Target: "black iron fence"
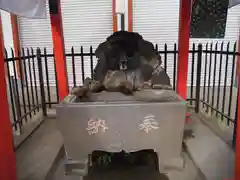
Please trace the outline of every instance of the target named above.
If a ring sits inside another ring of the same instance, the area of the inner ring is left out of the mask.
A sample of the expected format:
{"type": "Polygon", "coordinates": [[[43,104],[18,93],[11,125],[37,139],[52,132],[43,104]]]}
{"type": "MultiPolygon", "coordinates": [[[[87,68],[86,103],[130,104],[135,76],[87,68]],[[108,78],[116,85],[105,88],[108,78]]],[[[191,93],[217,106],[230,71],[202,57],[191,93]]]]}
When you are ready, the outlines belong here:
{"type": "Polygon", "coordinates": [[[34,51],[31,47],[31,49],[27,49],[27,56],[23,52],[21,57],[14,55],[13,49],[9,55],[5,49],[5,60],[7,75],[8,93],[10,108],[10,112],[12,123],[14,130],[20,130],[24,123],[25,123],[40,111],[40,103],[38,91],[36,71],[38,67],[35,66],[36,56],[34,55],[34,51]],[[26,75],[29,71],[33,72],[30,77],[30,81],[29,82],[26,75]]]}
{"type": "MultiPolygon", "coordinates": [[[[188,92],[187,98],[190,106],[193,106],[197,113],[201,111],[208,114],[224,120],[226,119],[228,123],[234,122],[237,96],[237,88],[234,87],[236,70],[236,62],[237,58],[240,54],[236,51],[236,43],[232,44],[217,43],[215,44],[211,43],[206,45],[198,44],[192,44],[189,53],[188,92]]],[[[29,121],[34,115],[40,111],[47,116],[47,109],[55,106],[53,105],[59,103],[58,86],[56,75],[56,67],[54,61],[54,55],[47,52],[46,48],[42,49],[34,49],[22,49],[21,57],[14,55],[13,51],[9,52],[6,51],[6,56],[5,60],[7,67],[9,95],[9,99],[12,118],[12,125],[16,130],[22,126],[24,122],[29,121]],[[17,64],[19,64],[19,77],[17,74],[17,64]]],[[[94,55],[94,51],[92,47],[87,49],[82,47],[78,49],[72,47],[71,51],[66,54],[68,72],[68,78],[69,88],[80,85],[87,76],[92,78],[94,67],[97,61],[94,55]]],[[[163,60],[163,67],[170,77],[174,90],[175,90],[177,80],[178,52],[177,43],[170,47],[166,43],[163,48],[156,45],[156,48],[159,52],[163,60]]]]}
{"type": "Polygon", "coordinates": [[[204,111],[212,116],[214,114],[222,120],[227,118],[227,123],[233,122],[234,124],[237,96],[237,88],[234,88],[236,81],[237,56],[240,54],[236,51],[237,44],[235,42],[231,50],[229,42],[224,50],[224,43],[218,44],[216,43],[215,45],[211,44],[206,44],[206,47],[202,50],[203,58],[199,58],[199,60],[204,61],[204,65],[201,71],[203,74],[203,88],[198,91],[201,96],[199,103],[200,102],[204,111]]]}

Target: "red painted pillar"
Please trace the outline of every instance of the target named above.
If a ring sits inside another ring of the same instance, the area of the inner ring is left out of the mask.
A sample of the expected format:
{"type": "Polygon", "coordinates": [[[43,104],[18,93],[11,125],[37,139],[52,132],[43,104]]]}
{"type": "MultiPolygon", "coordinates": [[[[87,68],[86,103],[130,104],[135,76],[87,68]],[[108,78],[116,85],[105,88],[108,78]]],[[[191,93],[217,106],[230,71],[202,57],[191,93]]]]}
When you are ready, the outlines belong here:
{"type": "Polygon", "coordinates": [[[176,89],[178,94],[183,98],[186,99],[187,95],[187,84],[188,64],[188,60],[189,46],[190,30],[190,26],[191,14],[192,4],[191,0],[181,0],[180,3],[179,23],[179,43],[178,41],[179,47],[178,63],[177,72],[177,85],[176,89]]]}
{"type": "Polygon", "coordinates": [[[117,21],[116,6],[116,0],[112,0],[112,14],[113,28],[113,32],[116,32],[117,30],[117,21]]]}
{"type": "Polygon", "coordinates": [[[128,31],[131,32],[133,31],[133,0],[128,0],[128,31]]]}
{"type": "MultiPolygon", "coordinates": [[[[239,60],[240,62],[240,58],[238,55],[237,64],[237,68],[238,74],[237,73],[238,82],[237,80],[238,90],[238,94],[237,98],[238,97],[237,101],[238,105],[236,111],[237,109],[237,116],[236,120],[237,122],[236,139],[236,143],[235,160],[235,180],[239,180],[240,178],[240,70],[239,72],[240,68],[240,65],[239,60]]],[[[238,49],[239,54],[240,52],[240,36],[239,34],[238,49]]]]}
{"type": "Polygon", "coordinates": [[[17,180],[16,171],[15,152],[14,154],[13,143],[12,130],[9,112],[9,107],[7,93],[6,81],[5,77],[6,77],[4,62],[4,48],[2,31],[2,27],[0,27],[0,97],[1,101],[0,106],[1,113],[0,124],[0,180],[17,180]]]}
{"type": "Polygon", "coordinates": [[[68,80],[66,63],[65,54],[64,41],[62,23],[61,9],[60,0],[49,0],[50,18],[51,22],[52,34],[53,45],[55,58],[58,87],[59,94],[60,98],[60,100],[62,100],[67,96],[69,92],[68,85],[68,80]]]}
{"type": "MultiPolygon", "coordinates": [[[[240,74],[240,56],[237,56],[237,60],[236,73],[236,77],[238,77],[240,74]]],[[[240,54],[240,36],[239,34],[238,45],[238,51],[240,54]]],[[[237,81],[237,85],[239,82],[240,81],[237,81]]],[[[239,33],[240,33],[240,32],[239,31],[239,33]]],[[[237,79],[237,80],[238,80],[239,79],[237,79]]]]}

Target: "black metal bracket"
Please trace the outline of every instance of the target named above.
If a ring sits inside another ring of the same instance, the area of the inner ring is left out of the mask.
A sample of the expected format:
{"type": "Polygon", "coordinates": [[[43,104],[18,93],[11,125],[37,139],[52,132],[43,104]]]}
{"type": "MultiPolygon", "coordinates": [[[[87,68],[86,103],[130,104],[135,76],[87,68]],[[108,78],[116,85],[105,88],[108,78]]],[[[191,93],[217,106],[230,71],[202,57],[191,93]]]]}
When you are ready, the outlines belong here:
{"type": "Polygon", "coordinates": [[[55,15],[59,13],[58,3],[60,3],[59,0],[49,0],[49,10],[50,14],[54,15],[55,13],[55,15]]]}

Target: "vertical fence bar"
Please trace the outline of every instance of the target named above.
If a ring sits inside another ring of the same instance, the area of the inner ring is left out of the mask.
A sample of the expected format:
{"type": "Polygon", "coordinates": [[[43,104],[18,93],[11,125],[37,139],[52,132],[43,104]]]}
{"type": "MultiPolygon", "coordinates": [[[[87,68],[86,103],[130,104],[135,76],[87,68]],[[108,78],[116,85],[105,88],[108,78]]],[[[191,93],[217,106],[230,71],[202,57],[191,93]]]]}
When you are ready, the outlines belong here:
{"type": "Polygon", "coordinates": [[[56,91],[57,101],[59,104],[60,100],[58,88],[58,83],[57,76],[56,67],[55,58],[55,54],[54,56],[54,67],[55,79],[56,91]]]}
{"type": "Polygon", "coordinates": [[[38,107],[37,109],[39,112],[39,101],[38,97],[37,82],[36,74],[35,61],[34,52],[33,48],[31,48],[31,52],[33,67],[33,71],[34,81],[35,91],[36,103],[38,107]]]}
{"type": "MultiPolygon", "coordinates": [[[[155,44],[155,50],[156,50],[158,54],[160,54],[158,48],[158,44],[155,44]]],[[[161,61],[162,59],[160,55],[161,61]]]]}
{"type": "MultiPolygon", "coordinates": [[[[14,92],[15,97],[16,101],[16,106],[17,116],[17,120],[19,120],[20,119],[22,114],[21,109],[20,102],[20,98],[18,86],[17,72],[16,68],[15,61],[12,61],[13,67],[14,76],[14,80],[13,89],[16,90],[16,93],[14,92]]],[[[16,57],[14,56],[14,52],[12,48],[11,49],[12,58],[16,57]]],[[[22,121],[20,121],[19,123],[20,129],[22,125],[22,121]]],[[[17,62],[19,62],[18,60],[17,62]]]]}
{"type": "MultiPolygon", "coordinates": [[[[232,100],[233,89],[234,79],[235,66],[236,62],[235,63],[236,55],[236,51],[237,43],[235,42],[233,50],[234,54],[233,53],[232,66],[231,81],[230,90],[229,99],[228,112],[228,116],[229,118],[231,114],[232,100]]],[[[228,118],[228,122],[227,122],[229,126],[229,122],[230,122],[228,118]]]]}
{"type": "Polygon", "coordinates": [[[29,48],[27,48],[27,52],[28,66],[29,76],[30,80],[31,92],[32,99],[32,103],[34,110],[33,109],[34,114],[36,114],[35,107],[36,106],[34,97],[33,82],[32,76],[31,63],[30,53],[29,48]]]}
{"type": "MultiPolygon", "coordinates": [[[[230,43],[228,41],[227,48],[226,60],[225,65],[225,72],[224,81],[223,94],[222,109],[222,113],[225,114],[225,103],[226,99],[225,101],[226,94],[226,90],[227,76],[228,72],[227,74],[228,69],[228,65],[229,55],[228,55],[230,43]]],[[[221,116],[222,121],[223,120],[223,116],[221,116]]]]}
{"type": "Polygon", "coordinates": [[[159,52],[158,48],[158,44],[156,44],[155,47],[156,51],[159,52]]]}
{"type": "Polygon", "coordinates": [[[73,84],[75,88],[76,86],[76,78],[75,65],[75,58],[74,47],[72,47],[71,50],[72,64],[73,79],[73,84]]]}
{"type": "Polygon", "coordinates": [[[90,48],[90,61],[91,75],[92,80],[93,78],[94,71],[93,64],[93,49],[91,45],[90,48]]]}
{"type": "Polygon", "coordinates": [[[81,63],[82,77],[82,83],[84,83],[85,78],[84,65],[84,59],[83,50],[83,46],[81,46],[81,63]]]}
{"type": "Polygon", "coordinates": [[[121,30],[124,31],[125,29],[125,14],[123,13],[120,14],[121,30]]]}
{"type": "Polygon", "coordinates": [[[193,93],[193,89],[194,75],[194,67],[195,63],[194,65],[195,61],[195,43],[193,43],[192,54],[192,59],[191,74],[191,80],[190,93],[190,97],[191,101],[190,99],[190,105],[192,105],[193,93]]]}
{"type": "MultiPolygon", "coordinates": [[[[26,106],[25,97],[24,89],[24,85],[23,80],[24,82],[23,72],[22,61],[22,57],[20,57],[20,52],[18,52],[19,62],[20,76],[21,90],[22,94],[23,106],[24,111],[24,115],[27,114],[26,106]]],[[[27,115],[25,118],[25,121],[27,121],[27,115]]]]}
{"type": "Polygon", "coordinates": [[[168,50],[167,45],[165,42],[164,49],[164,67],[166,73],[167,71],[167,56],[168,50]]]}
{"type": "MultiPolygon", "coordinates": [[[[224,44],[222,41],[221,46],[220,56],[219,67],[219,78],[218,85],[217,96],[217,100],[216,107],[218,111],[219,109],[219,105],[220,97],[221,83],[221,76],[222,72],[221,74],[222,68],[223,54],[223,48],[224,44]]],[[[218,112],[216,112],[217,117],[218,116],[218,112]]]]}
{"type": "MultiPolygon", "coordinates": [[[[216,74],[217,59],[217,58],[218,42],[217,44],[216,42],[215,47],[214,58],[214,62],[213,77],[213,81],[212,96],[212,104],[211,102],[212,107],[213,107],[214,107],[215,95],[215,88],[216,74]]],[[[211,109],[211,113],[212,115],[214,111],[213,108],[211,109]]]]}
{"type": "MultiPolygon", "coordinates": [[[[211,81],[211,77],[212,63],[212,57],[213,47],[213,43],[211,43],[210,48],[210,56],[209,65],[209,69],[208,73],[209,71],[208,78],[208,83],[207,98],[207,103],[210,104],[210,93],[211,81]]],[[[209,106],[207,106],[207,109],[206,111],[208,114],[209,110],[209,106]]]]}
{"type": "MultiPolygon", "coordinates": [[[[204,70],[204,78],[203,93],[203,101],[205,102],[206,93],[205,95],[206,91],[206,85],[207,71],[207,63],[208,59],[207,54],[208,47],[208,43],[207,42],[205,49],[206,50],[205,55],[205,60],[204,65],[205,63],[204,70]]],[[[203,109],[205,106],[204,102],[202,105],[203,109]]]]}
{"type": "Polygon", "coordinates": [[[177,46],[175,42],[174,47],[174,62],[172,63],[174,63],[173,67],[174,65],[173,70],[173,87],[175,91],[176,89],[176,71],[177,67],[176,69],[177,63],[177,46]]]}
{"type": "Polygon", "coordinates": [[[41,51],[38,47],[37,49],[37,60],[38,64],[39,80],[40,89],[41,97],[41,103],[43,112],[43,116],[47,116],[46,106],[45,97],[44,83],[43,76],[42,62],[41,55],[41,51]]]}
{"type": "Polygon", "coordinates": [[[47,50],[45,46],[44,51],[44,56],[45,66],[45,70],[46,74],[45,72],[46,75],[47,89],[48,100],[49,104],[49,108],[51,108],[51,98],[50,89],[49,78],[48,63],[47,50]]]}
{"type": "MultiPolygon", "coordinates": [[[[16,118],[14,98],[14,94],[12,84],[12,78],[10,72],[8,57],[8,54],[5,48],[5,58],[7,61],[5,62],[7,66],[7,71],[8,81],[10,93],[11,109],[12,109],[13,121],[16,122],[16,118]]],[[[14,128],[16,130],[17,130],[17,126],[15,123],[14,128]]]]}
{"type": "MultiPolygon", "coordinates": [[[[24,72],[25,77],[24,75],[25,79],[25,83],[26,87],[27,95],[28,108],[29,112],[31,112],[31,108],[30,97],[28,83],[27,70],[26,65],[26,61],[27,59],[25,55],[25,49],[22,48],[22,52],[23,58],[22,56],[23,60],[24,72]]],[[[30,119],[32,117],[32,113],[29,113],[30,119]]]]}
{"type": "Polygon", "coordinates": [[[195,110],[197,114],[199,112],[200,98],[200,90],[201,86],[200,88],[201,78],[201,74],[202,58],[202,44],[199,44],[198,47],[197,65],[197,70],[196,85],[196,101],[195,110]]]}

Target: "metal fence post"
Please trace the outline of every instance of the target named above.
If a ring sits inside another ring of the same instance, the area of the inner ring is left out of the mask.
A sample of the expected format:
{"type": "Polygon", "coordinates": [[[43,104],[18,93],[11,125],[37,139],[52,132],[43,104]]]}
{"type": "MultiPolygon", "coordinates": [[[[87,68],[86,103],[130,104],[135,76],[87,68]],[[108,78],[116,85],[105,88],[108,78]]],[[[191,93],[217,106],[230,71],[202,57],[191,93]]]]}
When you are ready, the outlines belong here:
{"type": "Polygon", "coordinates": [[[121,23],[121,30],[124,31],[125,29],[125,14],[123,12],[121,15],[120,13],[121,23]]]}
{"type": "MultiPolygon", "coordinates": [[[[20,109],[21,111],[20,105],[17,101],[18,97],[19,98],[17,94],[17,86],[16,81],[13,76],[8,77],[10,78],[10,82],[12,87],[12,92],[14,105],[13,105],[16,112],[16,120],[19,120],[21,118],[21,114],[20,109]]],[[[21,125],[20,123],[19,126],[21,128],[21,125]]],[[[21,131],[21,130],[20,128],[20,133],[21,131]]]]}
{"type": "Polygon", "coordinates": [[[196,82],[196,97],[195,112],[197,113],[199,112],[200,98],[200,89],[201,77],[201,73],[202,57],[202,44],[199,44],[198,47],[197,63],[197,67],[196,82]]]}
{"type": "Polygon", "coordinates": [[[45,97],[45,91],[44,87],[43,74],[42,65],[41,52],[40,48],[37,48],[37,60],[38,64],[39,80],[40,89],[41,97],[41,103],[43,112],[43,116],[47,116],[46,106],[45,97]]]}

